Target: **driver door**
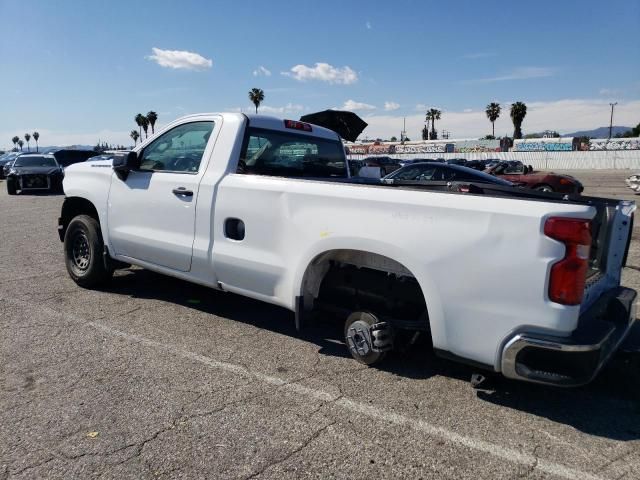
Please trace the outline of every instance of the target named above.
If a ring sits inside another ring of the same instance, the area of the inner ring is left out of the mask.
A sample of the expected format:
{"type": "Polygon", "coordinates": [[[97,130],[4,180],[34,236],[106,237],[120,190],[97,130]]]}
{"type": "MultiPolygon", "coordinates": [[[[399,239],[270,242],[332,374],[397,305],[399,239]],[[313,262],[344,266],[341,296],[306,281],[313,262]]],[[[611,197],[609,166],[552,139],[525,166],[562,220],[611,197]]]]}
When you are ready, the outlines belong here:
{"type": "Polygon", "coordinates": [[[108,226],[110,242],[115,254],[180,271],[189,271],[191,267],[192,251],[195,232],[195,209],[199,186],[213,148],[214,139],[210,141],[215,124],[213,118],[209,120],[200,119],[178,125],[163,133],[138,152],[141,167],[131,171],[124,181],[113,174],[108,206],[108,226]]]}

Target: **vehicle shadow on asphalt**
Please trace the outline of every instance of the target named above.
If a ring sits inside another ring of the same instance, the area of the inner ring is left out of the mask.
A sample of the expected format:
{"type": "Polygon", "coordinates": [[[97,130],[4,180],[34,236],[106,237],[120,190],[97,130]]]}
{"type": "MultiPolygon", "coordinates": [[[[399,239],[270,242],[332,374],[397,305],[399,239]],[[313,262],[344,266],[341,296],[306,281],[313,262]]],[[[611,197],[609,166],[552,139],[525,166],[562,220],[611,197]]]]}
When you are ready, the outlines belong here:
{"type": "MultiPolygon", "coordinates": [[[[585,387],[565,389],[513,381],[500,376],[490,376],[486,384],[476,391],[477,399],[549,419],[555,422],[570,425],[580,431],[593,435],[624,441],[640,439],[640,370],[637,363],[630,363],[627,359],[615,358],[600,374],[595,381],[585,387]]],[[[343,325],[338,319],[322,318],[307,326],[302,333],[296,332],[293,313],[286,309],[237,295],[218,291],[142,269],[134,268],[119,272],[105,291],[134,298],[155,299],[179,305],[313,343],[319,347],[319,354],[346,358],[350,356],[343,342],[343,325]]],[[[428,340],[422,339],[405,352],[392,354],[377,369],[402,377],[425,380],[437,375],[469,381],[473,373],[482,373],[478,369],[437,357],[432,352],[428,340]]]]}

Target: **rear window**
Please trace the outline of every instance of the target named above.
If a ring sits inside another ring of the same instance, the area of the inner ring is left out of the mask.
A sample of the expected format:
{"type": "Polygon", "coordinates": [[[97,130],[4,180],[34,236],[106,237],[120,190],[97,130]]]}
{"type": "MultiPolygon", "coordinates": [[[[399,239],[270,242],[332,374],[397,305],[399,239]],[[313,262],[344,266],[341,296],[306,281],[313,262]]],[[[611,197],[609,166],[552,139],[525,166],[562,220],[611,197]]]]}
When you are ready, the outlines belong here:
{"type": "Polygon", "coordinates": [[[337,141],[295,133],[249,127],[248,136],[243,147],[238,167],[238,173],[290,177],[331,178],[343,178],[347,176],[346,167],[346,160],[342,144],[337,141]]]}

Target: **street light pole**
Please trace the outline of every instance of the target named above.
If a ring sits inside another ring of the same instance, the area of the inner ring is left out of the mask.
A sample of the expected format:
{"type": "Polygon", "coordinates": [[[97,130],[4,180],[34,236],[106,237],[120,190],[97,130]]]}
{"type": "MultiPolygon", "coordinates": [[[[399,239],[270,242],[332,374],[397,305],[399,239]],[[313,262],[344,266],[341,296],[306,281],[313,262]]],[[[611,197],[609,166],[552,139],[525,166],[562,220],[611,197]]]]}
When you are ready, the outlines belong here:
{"type": "Polygon", "coordinates": [[[612,135],[613,117],[614,108],[617,104],[617,102],[616,102],[608,104],[611,106],[610,127],[609,130],[609,139],[611,139],[612,135]]]}

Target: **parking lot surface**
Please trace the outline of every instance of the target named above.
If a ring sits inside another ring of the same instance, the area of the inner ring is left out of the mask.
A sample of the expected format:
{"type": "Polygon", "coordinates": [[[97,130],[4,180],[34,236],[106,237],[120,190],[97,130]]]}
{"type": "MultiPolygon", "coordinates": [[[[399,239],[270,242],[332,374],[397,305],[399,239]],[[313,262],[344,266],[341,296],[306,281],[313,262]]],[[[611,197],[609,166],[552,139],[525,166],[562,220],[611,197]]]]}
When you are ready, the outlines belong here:
{"type": "MultiPolygon", "coordinates": [[[[640,479],[640,372],[628,358],[617,357],[590,386],[577,389],[557,389],[504,380],[493,381],[486,390],[474,390],[468,382],[474,369],[439,359],[421,347],[393,357],[381,368],[366,368],[351,359],[341,341],[341,325],[321,321],[300,336],[295,332],[292,312],[231,294],[217,292],[137,268],[118,271],[109,287],[101,291],[82,290],[67,277],[55,226],[63,197],[39,195],[7,196],[4,181],[0,184],[0,478],[274,478],[481,478],[640,479]]],[[[635,199],[624,183],[627,171],[579,171],[571,172],[585,184],[585,194],[635,199]]],[[[640,225],[637,221],[623,283],[640,290],[640,225]]]]}

